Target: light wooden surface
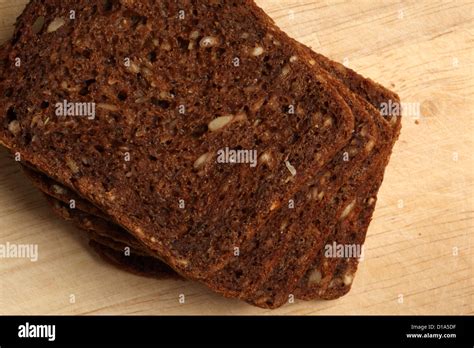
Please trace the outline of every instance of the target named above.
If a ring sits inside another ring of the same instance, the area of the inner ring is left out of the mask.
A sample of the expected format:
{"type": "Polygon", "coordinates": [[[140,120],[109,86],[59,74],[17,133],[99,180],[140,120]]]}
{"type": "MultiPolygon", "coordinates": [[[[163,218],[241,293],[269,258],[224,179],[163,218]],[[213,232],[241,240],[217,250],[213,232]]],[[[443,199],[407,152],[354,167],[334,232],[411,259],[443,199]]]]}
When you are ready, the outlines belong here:
{"type": "MultiPolygon", "coordinates": [[[[379,198],[375,215],[368,234],[365,259],[361,264],[351,292],[337,301],[296,302],[272,312],[258,309],[235,300],[225,299],[192,282],[160,281],[127,274],[104,263],[88,250],[79,232],[68,224],[54,217],[39,195],[24,178],[4,150],[0,150],[0,243],[33,243],[39,245],[39,259],[36,263],[23,259],[0,259],[0,314],[83,314],[96,313],[131,314],[451,314],[474,314],[473,248],[473,138],[474,83],[473,66],[474,6],[468,1],[352,1],[321,1],[259,0],[259,4],[292,36],[334,59],[346,63],[352,68],[396,90],[405,102],[421,104],[421,118],[404,117],[401,137],[394,151],[379,198]],[[179,294],[185,294],[185,304],[179,304],[179,294]]],[[[12,25],[24,6],[25,0],[0,0],[0,42],[6,40],[12,34],[12,25]]]]}

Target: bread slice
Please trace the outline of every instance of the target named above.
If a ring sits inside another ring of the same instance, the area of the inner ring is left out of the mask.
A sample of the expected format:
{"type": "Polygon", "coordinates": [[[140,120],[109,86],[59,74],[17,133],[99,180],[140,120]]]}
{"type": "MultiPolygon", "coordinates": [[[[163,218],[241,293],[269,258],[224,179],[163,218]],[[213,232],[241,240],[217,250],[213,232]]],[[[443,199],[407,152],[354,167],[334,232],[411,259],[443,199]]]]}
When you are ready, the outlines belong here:
{"type": "Polygon", "coordinates": [[[231,257],[234,248],[253,235],[264,222],[272,206],[286,200],[306,181],[310,173],[317,173],[348,139],[353,126],[353,117],[348,107],[328,83],[329,78],[322,71],[316,76],[314,68],[303,59],[293,60],[294,56],[304,57],[299,49],[290,44],[286,36],[257,16],[251,4],[236,6],[208,3],[195,5],[186,22],[179,22],[172,16],[156,16],[164,11],[178,14],[179,2],[146,2],[136,8],[120,2],[110,8],[74,2],[74,9],[82,14],[72,22],[65,19],[73,2],[33,1],[20,18],[8,57],[22,57],[23,64],[13,73],[7,73],[0,83],[0,107],[2,116],[1,142],[57,181],[73,189],[124,226],[174,268],[187,276],[207,283],[207,271],[231,257]],[[275,159],[275,167],[223,166],[210,160],[219,149],[239,146],[262,153],[271,151],[275,159]],[[63,99],[85,102],[97,101],[98,113],[95,122],[81,118],[60,119],[51,115],[52,104],[63,99]],[[237,54],[241,56],[241,69],[231,73],[222,69],[223,63],[231,63],[237,54]],[[45,17],[45,26],[37,35],[30,28],[40,14],[45,17]],[[196,29],[202,35],[200,47],[189,50],[196,29]],[[113,63],[114,57],[129,57],[131,62],[129,67],[113,63]],[[295,115],[282,112],[280,108],[295,102],[295,115]],[[176,113],[175,106],[186,105],[187,117],[176,113]],[[298,170],[294,178],[285,165],[288,160],[298,170]],[[216,205],[226,208],[233,218],[230,222],[216,205]],[[263,177],[267,184],[255,195],[263,177]],[[188,40],[188,51],[183,50],[182,40],[188,40]],[[186,210],[178,206],[181,199],[186,203],[186,210]],[[272,31],[272,41],[262,35],[272,31]],[[249,207],[256,207],[255,214],[249,213],[249,207]],[[208,131],[201,135],[204,125],[208,125],[208,131]],[[99,29],[90,36],[90,27],[99,29]],[[232,112],[233,117],[217,118],[232,112]],[[124,159],[128,155],[134,159],[129,163],[124,159]],[[215,130],[229,120],[234,122],[215,130]],[[311,120],[302,114],[316,115],[311,120]],[[214,12],[212,22],[207,16],[214,12]],[[242,92],[237,86],[247,86],[242,92]],[[128,213],[138,207],[134,215],[128,213]]]}
{"type": "MultiPolygon", "coordinates": [[[[295,201],[299,205],[299,209],[287,209],[287,215],[281,219],[291,226],[287,235],[286,242],[279,248],[281,256],[274,258],[275,262],[272,266],[268,275],[255,293],[255,299],[252,303],[261,306],[271,308],[280,306],[288,300],[288,296],[297,285],[299,280],[307,270],[318,251],[322,249],[326,240],[330,236],[337,225],[348,219],[352,218],[352,208],[358,203],[359,197],[363,199],[365,186],[374,171],[380,172],[379,159],[387,157],[388,147],[392,139],[391,129],[385,124],[386,128],[382,127],[378,144],[372,148],[373,144],[367,142],[366,148],[370,153],[361,166],[356,167],[355,170],[349,171],[351,175],[344,185],[339,188],[337,194],[332,196],[328,202],[319,207],[307,197],[302,194],[295,196],[295,201]],[[319,239],[314,243],[308,243],[312,235],[304,232],[304,226],[300,226],[302,221],[312,221],[324,237],[319,239]]],[[[326,187],[332,187],[330,180],[326,187]]]]}
{"type": "MultiPolygon", "coordinates": [[[[321,249],[317,257],[313,261],[312,265],[306,275],[301,279],[299,284],[294,293],[296,297],[308,300],[320,298],[325,299],[333,299],[342,296],[350,290],[358,264],[358,256],[330,257],[328,258],[324,253],[324,249],[321,249]]],[[[327,245],[358,246],[362,246],[365,240],[367,230],[374,211],[377,199],[377,193],[383,180],[384,170],[380,170],[369,179],[368,194],[357,199],[357,204],[355,204],[353,218],[350,218],[337,225],[326,244],[327,245]]],[[[379,168],[385,168],[390,157],[390,152],[379,164],[379,168]]],[[[394,142],[398,137],[397,133],[394,142]]]]}
{"type": "Polygon", "coordinates": [[[79,196],[77,193],[72,190],[67,188],[49,177],[38,171],[34,168],[22,162],[21,167],[26,176],[33,184],[38,189],[49,196],[69,205],[71,205],[81,211],[100,218],[110,221],[110,217],[108,216],[102,211],[88,201],[79,196]]]}
{"type": "Polygon", "coordinates": [[[173,271],[166,266],[166,264],[158,262],[152,257],[133,253],[127,256],[122,252],[103,244],[102,244],[95,239],[90,239],[89,244],[93,250],[98,254],[106,261],[112,264],[118,268],[128,272],[142,276],[157,278],[161,280],[163,279],[184,280],[173,271]]]}
{"type": "Polygon", "coordinates": [[[45,196],[53,211],[60,217],[73,223],[82,230],[87,231],[87,236],[91,247],[106,260],[123,269],[138,274],[163,279],[183,279],[167,265],[160,260],[143,250],[144,246],[132,239],[117,226],[102,219],[83,212],[78,209],[71,209],[62,202],[50,196],[46,195],[45,196]]]}
{"type": "MultiPolygon", "coordinates": [[[[400,108],[394,108],[387,113],[381,112],[386,105],[400,105],[400,99],[396,93],[389,91],[369,80],[365,80],[357,73],[340,65],[338,69],[331,70],[338,77],[357,94],[364,95],[365,99],[380,110],[379,118],[384,118],[392,128],[392,138],[387,153],[378,161],[379,173],[374,174],[368,181],[374,184],[368,185],[370,191],[368,195],[356,197],[353,217],[337,225],[324,245],[337,245],[354,244],[358,246],[363,245],[371,218],[375,208],[377,193],[382,183],[385,168],[388,164],[394,146],[400,134],[401,128],[401,117],[400,108]]],[[[294,292],[295,297],[308,300],[320,298],[325,299],[334,299],[343,295],[349,291],[357,268],[358,258],[354,257],[348,259],[328,258],[324,256],[324,247],[313,260],[312,264],[306,274],[300,281],[294,292]]],[[[326,67],[333,64],[324,57],[320,57],[321,65],[326,67]]]]}
{"type": "MultiPolygon", "coordinates": [[[[305,300],[324,299],[328,300],[335,299],[344,295],[350,290],[358,264],[359,255],[336,257],[330,257],[325,255],[323,247],[318,256],[317,261],[313,261],[312,272],[300,280],[299,286],[295,289],[294,296],[305,300]]],[[[371,220],[374,209],[377,199],[377,193],[383,179],[383,173],[379,172],[378,176],[375,176],[371,179],[373,184],[368,186],[364,197],[359,198],[354,208],[354,218],[345,220],[338,225],[333,235],[327,243],[328,246],[334,244],[344,246],[362,246],[364,243],[368,226],[371,220]]]]}

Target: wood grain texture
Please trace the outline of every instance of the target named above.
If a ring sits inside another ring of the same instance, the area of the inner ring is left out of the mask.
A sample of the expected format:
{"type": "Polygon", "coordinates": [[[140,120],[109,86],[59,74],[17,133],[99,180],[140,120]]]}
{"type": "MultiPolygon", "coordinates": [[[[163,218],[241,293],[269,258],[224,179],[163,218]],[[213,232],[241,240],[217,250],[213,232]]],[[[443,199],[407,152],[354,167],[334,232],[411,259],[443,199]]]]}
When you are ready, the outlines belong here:
{"type": "MultiPolygon", "coordinates": [[[[361,263],[351,293],[336,301],[294,302],[274,311],[261,310],[237,301],[223,298],[194,283],[169,280],[158,281],[128,274],[110,266],[90,252],[81,234],[68,224],[54,217],[40,195],[29,184],[5,150],[0,150],[0,242],[39,244],[39,259],[36,263],[23,259],[0,259],[0,314],[331,314],[474,314],[474,291],[473,250],[474,216],[474,183],[473,134],[474,86],[473,63],[474,6],[471,1],[317,1],[259,0],[258,2],[287,33],[316,50],[397,91],[404,102],[420,103],[421,117],[405,115],[402,133],[389,165],[365,247],[365,259],[361,263]],[[185,294],[185,304],[179,304],[179,294],[185,294]]],[[[21,12],[27,0],[0,0],[0,43],[10,37],[15,19],[21,12]]]]}

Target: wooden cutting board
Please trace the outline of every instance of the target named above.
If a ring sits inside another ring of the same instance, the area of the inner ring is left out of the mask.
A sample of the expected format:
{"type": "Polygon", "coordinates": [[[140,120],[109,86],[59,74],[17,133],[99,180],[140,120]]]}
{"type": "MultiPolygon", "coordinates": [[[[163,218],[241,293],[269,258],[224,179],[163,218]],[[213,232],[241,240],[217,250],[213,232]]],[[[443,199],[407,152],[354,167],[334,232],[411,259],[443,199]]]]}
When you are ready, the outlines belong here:
{"type": "MultiPolygon", "coordinates": [[[[40,257],[36,263],[26,259],[0,259],[0,314],[81,314],[98,313],[123,314],[473,314],[474,291],[473,258],[474,207],[473,190],[474,88],[473,61],[474,7],[471,1],[351,1],[331,1],[261,0],[257,1],[287,33],[316,50],[397,91],[406,103],[415,108],[403,118],[403,130],[389,165],[365,246],[365,259],[360,265],[352,290],[347,296],[335,301],[294,302],[274,311],[261,310],[236,300],[225,299],[192,282],[166,280],[160,281],[127,274],[103,262],[90,251],[80,233],[75,228],[53,216],[40,194],[34,190],[4,150],[0,150],[0,243],[38,244],[40,257]]],[[[24,7],[26,0],[0,0],[0,43],[12,36],[12,25],[24,7]]]]}

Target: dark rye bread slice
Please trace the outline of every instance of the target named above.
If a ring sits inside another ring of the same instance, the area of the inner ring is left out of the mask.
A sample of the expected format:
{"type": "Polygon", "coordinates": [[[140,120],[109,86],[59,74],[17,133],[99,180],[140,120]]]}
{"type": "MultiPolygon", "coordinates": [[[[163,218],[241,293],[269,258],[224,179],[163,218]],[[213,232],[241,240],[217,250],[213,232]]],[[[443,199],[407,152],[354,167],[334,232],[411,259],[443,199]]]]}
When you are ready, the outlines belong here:
{"type": "MultiPolygon", "coordinates": [[[[348,292],[352,285],[359,261],[358,255],[338,257],[329,257],[324,254],[325,249],[323,247],[319,256],[318,254],[318,263],[314,263],[312,273],[300,280],[300,285],[294,290],[294,296],[300,299],[309,300],[320,299],[331,300],[342,296],[348,292]]],[[[373,178],[373,183],[368,186],[368,194],[364,197],[359,199],[355,205],[353,215],[357,217],[353,219],[347,219],[340,223],[332,238],[327,244],[337,243],[335,245],[350,246],[354,246],[353,250],[357,250],[355,247],[364,245],[366,233],[373,214],[377,199],[377,193],[383,179],[383,173],[379,173],[379,175],[373,178]]]]}
{"type": "MultiPolygon", "coordinates": [[[[63,219],[71,222],[80,229],[86,231],[89,240],[101,245],[105,248],[108,248],[122,254],[122,256],[115,255],[115,264],[119,264],[119,260],[122,260],[123,268],[131,271],[135,269],[137,273],[148,274],[157,278],[162,278],[182,279],[174,270],[154,256],[150,255],[147,251],[143,250],[143,245],[137,242],[127,238],[127,234],[117,226],[102,219],[83,212],[78,209],[71,209],[64,203],[46,194],[45,197],[52,209],[54,213],[63,219]],[[149,257],[149,261],[145,262],[149,257]]],[[[94,248],[100,255],[99,249],[94,248]]]]}
{"type": "MultiPolygon", "coordinates": [[[[333,299],[342,296],[350,290],[358,264],[358,257],[329,258],[325,255],[323,247],[320,251],[306,275],[301,279],[299,284],[294,293],[296,297],[308,300],[318,298],[327,299],[333,299]]],[[[380,169],[379,173],[368,180],[369,193],[363,200],[360,196],[354,204],[354,215],[358,218],[350,218],[340,223],[326,243],[328,245],[339,245],[362,246],[364,242],[369,224],[376,205],[377,197],[377,193],[383,180],[384,175],[384,171],[380,169]]],[[[390,158],[391,152],[386,157],[382,159],[379,165],[380,168],[385,168],[390,158]]],[[[390,150],[391,151],[399,133],[395,133],[395,139],[390,150]]],[[[400,129],[394,123],[394,132],[400,129]]]]}
{"type": "Polygon", "coordinates": [[[118,226],[108,223],[101,218],[95,217],[83,212],[78,209],[71,209],[66,205],[51,196],[45,195],[46,199],[50,205],[54,213],[63,219],[71,222],[80,229],[86,231],[90,246],[96,252],[105,260],[124,270],[128,271],[135,274],[163,279],[183,279],[167,265],[154,257],[141,250],[142,245],[131,243],[126,239],[122,239],[120,231],[116,231],[118,226]]]}
{"type": "Polygon", "coordinates": [[[105,260],[118,268],[133,274],[160,279],[166,279],[183,280],[175,272],[170,269],[162,269],[162,266],[166,266],[165,264],[157,262],[153,257],[132,253],[131,255],[127,256],[122,252],[101,243],[92,238],[89,242],[90,247],[105,260]]]}
{"type": "MultiPolygon", "coordinates": [[[[325,241],[330,238],[320,240],[318,244],[313,246],[313,248],[308,248],[306,243],[297,244],[300,237],[297,233],[293,233],[288,240],[289,242],[283,247],[282,256],[274,266],[270,274],[266,279],[264,285],[254,294],[254,299],[251,303],[260,307],[269,308],[275,308],[280,306],[288,300],[288,295],[298,293],[295,289],[298,288],[297,284],[311,265],[315,257],[323,249],[325,241]],[[290,261],[295,258],[305,258],[300,266],[290,261]],[[290,290],[281,291],[282,287],[290,290]]],[[[360,201],[364,202],[367,196],[367,186],[366,182],[371,180],[375,172],[380,174],[380,161],[378,162],[373,158],[368,170],[360,170],[354,175],[346,186],[341,189],[335,200],[342,198],[339,202],[338,208],[334,208],[334,201],[330,202],[325,208],[321,215],[326,217],[329,223],[321,224],[321,229],[326,236],[330,236],[338,227],[338,225],[343,224],[354,217],[354,208],[360,201]]]]}
{"type": "Polygon", "coordinates": [[[21,166],[23,172],[36,188],[50,196],[55,198],[58,200],[73,206],[79,210],[106,220],[110,220],[110,217],[105,214],[99,209],[86,200],[77,195],[76,193],[40,172],[24,163],[22,163],[21,166]]]}
{"type": "MultiPolygon", "coordinates": [[[[326,68],[331,69],[331,73],[337,76],[354,91],[359,93],[375,106],[379,107],[383,103],[387,104],[391,101],[395,103],[399,103],[399,99],[396,94],[384,88],[370,80],[364,78],[358,74],[338,63],[332,61],[323,56],[313,53],[314,58],[317,59],[317,63],[326,68]]],[[[306,293],[303,289],[308,286],[313,289],[313,293],[312,297],[316,298],[319,291],[319,287],[315,287],[313,282],[310,287],[307,283],[309,278],[315,278],[313,272],[308,272],[307,276],[300,282],[299,289],[295,291],[295,295],[302,293],[307,294],[304,296],[309,296],[310,292],[307,288],[306,293]]],[[[388,118],[392,117],[391,122],[394,126],[395,131],[398,137],[400,126],[400,122],[401,118],[389,113],[388,118]]],[[[323,272],[323,282],[325,279],[327,284],[332,281],[332,269],[329,269],[325,272],[323,272]]],[[[335,263],[336,262],[332,262],[333,268],[335,263]]],[[[316,273],[320,273],[319,272],[316,268],[316,273]]]]}
{"type": "MultiPolygon", "coordinates": [[[[194,29],[212,31],[213,37],[226,37],[216,47],[200,48],[189,53],[195,57],[192,71],[177,52],[176,36],[167,36],[173,29],[158,33],[157,26],[165,27],[170,21],[192,36],[189,28],[167,16],[145,20],[144,14],[161,12],[160,4],[147,2],[133,9],[123,3],[106,10],[101,7],[73,5],[80,14],[72,25],[69,21],[50,34],[46,30],[62,22],[56,19],[68,13],[70,3],[50,1],[47,6],[34,1],[21,17],[10,52],[10,61],[17,56],[23,57],[21,67],[2,81],[2,96],[9,95],[1,100],[3,118],[2,142],[13,151],[20,151],[23,157],[57,180],[75,189],[111,215],[154,249],[174,267],[192,278],[198,278],[212,265],[226,260],[226,252],[255,231],[254,226],[262,223],[271,205],[282,200],[306,180],[307,173],[316,171],[347,139],[352,119],[347,107],[321,76],[315,78],[306,63],[287,62],[298,50],[286,44],[287,37],[272,27],[274,37],[281,40],[277,49],[262,39],[251,52],[252,58],[242,57],[243,69],[228,78],[239,77],[239,85],[248,85],[243,93],[233,89],[221,64],[229,59],[225,48],[249,46],[241,41],[250,38],[253,46],[268,29],[268,23],[251,20],[256,17],[251,6],[229,8],[213,4],[199,4],[190,17],[197,19],[194,29]],[[246,106],[250,99],[259,102],[263,98],[261,87],[267,87],[265,94],[280,97],[283,93],[299,103],[298,107],[306,113],[324,115],[308,126],[308,119],[300,116],[273,119],[272,103],[255,111],[255,103],[250,106],[245,121],[242,114],[220,132],[207,132],[199,137],[195,131],[199,125],[207,124],[218,115],[237,110],[246,106]],[[243,166],[219,166],[211,160],[203,168],[204,177],[195,172],[192,163],[204,153],[213,153],[224,145],[275,151],[279,166],[273,169],[258,167],[256,173],[243,166]],[[78,101],[100,100],[99,122],[94,123],[78,118],[60,121],[45,116],[52,110],[48,103],[65,98],[78,101]],[[154,81],[156,65],[133,58],[148,56],[159,56],[160,67],[172,62],[173,71],[184,77],[208,76],[214,84],[186,85],[187,80],[175,81],[162,71],[164,81],[154,81]],[[256,217],[241,206],[231,206],[233,221],[229,221],[230,235],[222,229],[206,234],[223,212],[209,207],[217,203],[219,197],[227,198],[218,205],[244,204],[258,207],[256,217]],[[135,90],[145,90],[146,94],[134,101],[155,100],[159,115],[145,115],[147,110],[130,101],[135,90]],[[112,57],[122,57],[128,53],[132,58],[131,72],[125,72],[120,63],[106,78],[102,69],[113,61],[112,57]],[[290,159],[299,170],[296,178],[282,189],[280,183],[289,179],[282,159],[290,159]],[[185,121],[171,108],[179,100],[197,115],[185,121]],[[115,19],[122,34],[109,38],[106,30],[80,36],[86,29],[104,27],[110,30],[115,19]],[[30,26],[40,13],[46,18],[46,25],[36,37],[30,26]],[[207,15],[217,9],[213,23],[220,23],[218,28],[205,27],[207,15]],[[265,58],[268,67],[281,67],[265,74],[255,68],[265,58]],[[257,197],[254,193],[263,174],[269,184],[257,197]],[[265,86],[252,86],[246,72],[252,69],[252,80],[272,81],[265,86]],[[247,34],[245,39],[223,28],[238,27],[247,34]],[[154,93],[147,84],[159,86],[175,93],[154,93]],[[126,215],[129,206],[142,206],[137,216],[126,215]],[[98,47],[97,40],[108,55],[90,51],[90,46],[98,47]],[[199,96],[207,100],[205,114],[200,104],[194,105],[199,96]],[[129,151],[136,160],[125,164],[122,156],[129,151]],[[180,198],[188,203],[185,213],[176,205],[180,198]],[[150,30],[155,30],[159,39],[144,40],[150,30]],[[286,143],[292,143],[291,152],[277,149],[286,143]],[[333,122],[331,130],[321,130],[328,119],[333,122]],[[177,244],[185,238],[197,239],[195,243],[177,244]],[[141,124],[133,123],[135,115],[142,115],[141,124]],[[45,98],[38,99],[38,88],[42,88],[45,98]],[[158,176],[149,174],[156,172],[157,168],[166,170],[158,176]],[[138,78],[124,81],[124,73],[138,78]],[[162,51],[152,51],[156,40],[162,51]],[[236,183],[230,193],[225,183],[236,183]],[[238,232],[234,228],[238,222],[245,222],[238,232]],[[122,45],[124,37],[135,47],[122,45]],[[160,98],[174,96],[175,100],[156,100],[160,98]],[[191,86],[195,89],[190,97],[186,94],[191,86]],[[222,57],[217,64],[214,58],[219,53],[222,57]],[[128,48],[127,52],[117,52],[117,48],[128,48]],[[162,132],[146,130],[147,125],[162,132]],[[262,49],[269,54],[258,57],[262,49]],[[152,149],[140,144],[155,144],[152,149]],[[61,46],[48,53],[60,41],[61,46]],[[215,100],[216,95],[228,100],[215,100]],[[283,77],[290,72],[291,80],[283,77]],[[242,180],[246,185],[236,186],[242,180]],[[117,104],[123,108],[119,114],[117,104]],[[87,81],[84,86],[77,81],[87,81]],[[295,139],[296,129],[300,135],[295,139]]],[[[205,46],[216,42],[207,36],[201,42],[205,46]]],[[[168,10],[177,10],[176,3],[169,3],[168,10]]]]}
{"type": "MultiPolygon", "coordinates": [[[[380,158],[387,156],[392,138],[392,133],[389,125],[379,122],[381,136],[377,147],[369,142],[367,150],[370,154],[351,174],[349,180],[339,187],[336,195],[331,195],[330,199],[320,207],[312,201],[311,197],[300,194],[294,197],[295,205],[299,209],[286,209],[286,215],[282,213],[282,219],[277,219],[268,224],[269,229],[277,227],[280,222],[291,226],[284,234],[284,242],[278,246],[279,252],[274,261],[268,269],[268,274],[259,285],[255,291],[251,303],[263,307],[274,308],[280,306],[288,300],[288,295],[296,288],[299,281],[307,271],[312,261],[333,231],[339,223],[351,217],[350,213],[356,199],[365,196],[366,181],[370,179],[374,172],[380,172],[380,158]],[[306,233],[302,225],[304,221],[309,221],[314,224],[323,236],[312,243],[308,243],[308,239],[313,235],[306,233]]],[[[317,188],[315,195],[326,192],[317,188]]],[[[332,186],[330,181],[324,188],[324,191],[332,186]]]]}

